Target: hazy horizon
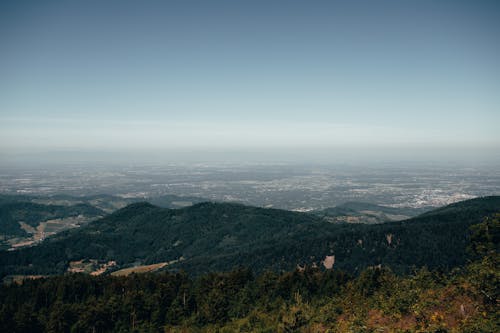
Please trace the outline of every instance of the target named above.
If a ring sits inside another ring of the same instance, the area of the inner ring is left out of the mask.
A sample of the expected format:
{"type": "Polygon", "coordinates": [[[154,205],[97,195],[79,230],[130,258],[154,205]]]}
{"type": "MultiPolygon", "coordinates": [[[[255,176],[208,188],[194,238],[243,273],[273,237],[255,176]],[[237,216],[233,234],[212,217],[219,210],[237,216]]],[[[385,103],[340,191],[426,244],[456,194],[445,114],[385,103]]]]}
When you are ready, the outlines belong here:
{"type": "Polygon", "coordinates": [[[0,126],[0,164],[79,161],[94,162],[183,160],[286,161],[336,162],[425,161],[496,163],[500,162],[500,64],[498,36],[500,29],[500,5],[495,1],[342,2],[332,1],[254,1],[250,2],[212,1],[161,2],[101,1],[68,2],[60,1],[3,1],[0,5],[0,126]]]}
{"type": "Polygon", "coordinates": [[[1,154],[0,169],[18,168],[43,168],[56,170],[60,167],[73,166],[81,166],[115,168],[121,166],[153,166],[180,165],[193,166],[206,164],[214,166],[219,165],[297,165],[319,166],[323,165],[340,166],[363,166],[367,168],[379,167],[406,167],[410,168],[429,167],[446,167],[450,170],[457,168],[500,168],[500,157],[498,151],[493,149],[431,149],[426,148],[402,149],[381,149],[359,148],[351,149],[321,148],[260,149],[234,149],[230,150],[214,149],[198,150],[192,149],[132,151],[128,150],[104,150],[100,151],[84,150],[70,150],[24,151],[1,154]]]}

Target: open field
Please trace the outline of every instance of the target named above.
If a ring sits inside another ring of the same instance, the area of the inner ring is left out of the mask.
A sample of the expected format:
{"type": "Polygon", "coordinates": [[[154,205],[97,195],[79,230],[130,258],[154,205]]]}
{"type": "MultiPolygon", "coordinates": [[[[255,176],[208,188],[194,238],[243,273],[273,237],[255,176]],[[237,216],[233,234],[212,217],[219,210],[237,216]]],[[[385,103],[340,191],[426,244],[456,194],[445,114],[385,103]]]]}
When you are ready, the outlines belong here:
{"type": "Polygon", "coordinates": [[[138,273],[136,274],[143,273],[154,272],[168,265],[167,261],[162,263],[160,263],[149,265],[145,265],[127,268],[116,271],[112,273],[111,274],[111,275],[116,276],[127,276],[133,273],[138,273]]]}

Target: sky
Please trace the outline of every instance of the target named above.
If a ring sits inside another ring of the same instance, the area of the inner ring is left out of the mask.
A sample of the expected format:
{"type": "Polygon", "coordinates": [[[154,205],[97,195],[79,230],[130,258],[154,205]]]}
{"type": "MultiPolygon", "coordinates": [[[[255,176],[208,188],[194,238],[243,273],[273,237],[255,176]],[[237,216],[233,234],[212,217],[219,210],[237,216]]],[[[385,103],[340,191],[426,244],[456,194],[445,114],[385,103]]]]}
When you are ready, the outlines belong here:
{"type": "Polygon", "coordinates": [[[500,154],[500,2],[495,1],[172,1],[12,1],[0,1],[0,159],[23,152],[40,156],[48,152],[104,152],[175,151],[180,152],[301,150],[306,151],[357,151],[361,153],[383,151],[425,152],[450,151],[466,155],[480,151],[488,155],[500,154]]]}

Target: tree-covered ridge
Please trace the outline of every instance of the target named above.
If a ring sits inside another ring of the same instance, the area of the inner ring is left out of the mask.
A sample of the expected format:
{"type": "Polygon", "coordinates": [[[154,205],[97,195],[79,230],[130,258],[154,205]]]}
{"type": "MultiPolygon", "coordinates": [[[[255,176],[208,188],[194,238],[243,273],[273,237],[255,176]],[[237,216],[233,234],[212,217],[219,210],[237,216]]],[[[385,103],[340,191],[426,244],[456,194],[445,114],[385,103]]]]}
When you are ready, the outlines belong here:
{"type": "Polygon", "coordinates": [[[225,203],[202,203],[182,209],[163,209],[147,203],[132,204],[100,220],[93,222],[82,228],[57,235],[36,247],[12,252],[0,252],[1,274],[53,274],[65,272],[69,262],[83,259],[116,260],[119,267],[136,264],[151,264],[163,262],[175,262],[165,268],[169,270],[182,269],[190,273],[199,274],[212,271],[225,271],[240,266],[250,267],[255,272],[271,269],[278,271],[294,269],[297,265],[322,266],[321,261],[327,256],[335,256],[334,268],[354,273],[359,272],[367,267],[379,265],[387,266],[396,272],[409,272],[414,267],[425,267],[447,270],[466,263],[469,226],[480,222],[482,218],[500,210],[500,197],[487,197],[466,201],[434,213],[399,222],[374,225],[332,224],[315,215],[272,209],[268,209],[225,203]]]}
{"type": "Polygon", "coordinates": [[[486,196],[458,202],[426,212],[414,218],[413,220],[418,220],[431,221],[433,216],[434,217],[441,220],[444,218],[450,221],[460,218],[467,217],[475,218],[477,214],[486,212],[490,214],[498,212],[500,208],[499,206],[500,196],[486,196]]]}
{"type": "Polygon", "coordinates": [[[92,195],[74,196],[61,194],[55,195],[18,195],[0,194],[0,205],[15,203],[34,203],[46,205],[65,206],[72,206],[82,204],[90,205],[107,213],[113,212],[130,204],[145,201],[157,206],[165,208],[179,208],[206,201],[202,198],[190,196],[181,196],[169,194],[147,197],[126,197],[106,194],[92,195]]]}
{"type": "Polygon", "coordinates": [[[500,322],[498,302],[500,281],[499,256],[495,243],[500,227],[500,214],[473,227],[470,248],[477,259],[466,266],[445,274],[421,269],[400,277],[387,268],[368,268],[355,277],[337,270],[322,270],[316,267],[279,274],[268,270],[256,276],[249,269],[241,268],[225,273],[211,273],[193,279],[183,272],[133,275],[127,277],[93,276],[73,274],[45,279],[26,281],[21,285],[0,286],[0,331],[7,332],[269,332],[497,332],[500,322]]]}
{"type": "Polygon", "coordinates": [[[40,239],[73,227],[79,226],[99,217],[102,217],[132,203],[146,200],[160,207],[171,208],[185,207],[204,200],[199,198],[171,195],[165,195],[147,198],[133,198],[108,195],[107,194],[86,196],[52,195],[44,196],[16,195],[0,194],[0,249],[7,249],[18,246],[24,246],[36,243],[40,239]],[[55,222],[46,227],[39,224],[48,221],[55,222]]]}
{"type": "Polygon", "coordinates": [[[5,200],[0,205],[0,233],[4,235],[15,235],[24,236],[28,233],[21,228],[19,222],[23,222],[32,227],[36,227],[41,223],[49,220],[58,219],[83,215],[92,218],[101,217],[106,214],[101,210],[88,204],[79,204],[67,206],[57,205],[48,205],[25,201],[13,201],[5,200]]]}

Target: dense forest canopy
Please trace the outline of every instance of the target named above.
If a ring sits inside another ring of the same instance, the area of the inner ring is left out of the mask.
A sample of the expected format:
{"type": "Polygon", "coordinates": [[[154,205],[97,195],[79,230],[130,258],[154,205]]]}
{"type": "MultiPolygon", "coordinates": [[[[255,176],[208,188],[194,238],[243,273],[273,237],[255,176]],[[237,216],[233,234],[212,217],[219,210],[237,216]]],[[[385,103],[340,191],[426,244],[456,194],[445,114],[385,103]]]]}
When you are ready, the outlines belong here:
{"type": "Polygon", "coordinates": [[[376,267],[366,269],[356,277],[338,270],[323,270],[319,268],[310,268],[283,273],[268,271],[256,275],[249,269],[241,268],[225,273],[210,273],[192,279],[185,272],[131,275],[126,277],[92,276],[81,274],[73,274],[43,279],[29,280],[20,285],[14,285],[0,287],[0,332],[273,332],[497,332],[500,322],[498,303],[500,280],[498,244],[500,228],[500,214],[473,226],[468,250],[475,259],[466,266],[445,274],[421,268],[405,276],[399,276],[389,269],[376,267]]]}
{"type": "Polygon", "coordinates": [[[117,263],[116,268],[161,263],[171,263],[163,269],[172,271],[183,270],[191,274],[201,274],[212,271],[226,271],[241,266],[249,267],[256,273],[269,269],[277,271],[288,271],[300,266],[322,266],[325,258],[334,256],[334,268],[357,274],[368,267],[379,265],[386,266],[399,273],[411,272],[415,267],[425,267],[446,271],[466,263],[469,232],[469,226],[481,222],[482,218],[500,210],[500,196],[473,199],[458,203],[403,221],[372,225],[340,223],[331,223],[316,215],[273,209],[267,209],[228,203],[201,203],[181,209],[169,209],[157,207],[147,203],[135,203],[82,227],[57,234],[35,247],[0,253],[0,275],[19,274],[60,274],[66,272],[71,261],[88,260],[113,261],[117,263]]]}

